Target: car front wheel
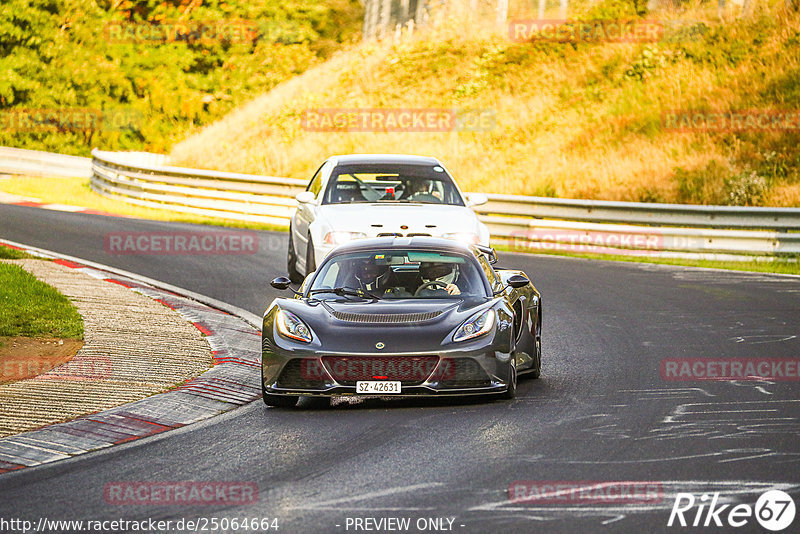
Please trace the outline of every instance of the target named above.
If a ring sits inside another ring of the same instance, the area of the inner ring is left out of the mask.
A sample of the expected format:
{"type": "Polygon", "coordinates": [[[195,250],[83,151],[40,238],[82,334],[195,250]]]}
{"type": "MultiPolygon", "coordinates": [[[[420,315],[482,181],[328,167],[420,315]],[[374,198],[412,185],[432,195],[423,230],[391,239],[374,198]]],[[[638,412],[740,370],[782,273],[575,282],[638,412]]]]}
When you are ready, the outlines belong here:
{"type": "Polygon", "coordinates": [[[508,386],[507,390],[501,394],[502,399],[511,400],[516,397],[517,383],[517,378],[516,367],[513,363],[513,355],[512,358],[512,363],[509,367],[509,375],[508,386]]]}
{"type": "Polygon", "coordinates": [[[283,407],[287,408],[296,406],[299,398],[298,396],[294,396],[276,395],[268,393],[265,388],[263,382],[263,377],[261,381],[262,400],[267,406],[274,407],[283,407]]]}
{"type": "Polygon", "coordinates": [[[287,267],[290,280],[294,283],[301,283],[303,280],[303,276],[297,269],[297,257],[294,246],[293,233],[291,226],[289,227],[289,240],[287,256],[287,267]]]}
{"type": "Polygon", "coordinates": [[[308,237],[306,255],[306,275],[307,275],[316,270],[315,256],[314,249],[313,241],[310,234],[308,237]]]}

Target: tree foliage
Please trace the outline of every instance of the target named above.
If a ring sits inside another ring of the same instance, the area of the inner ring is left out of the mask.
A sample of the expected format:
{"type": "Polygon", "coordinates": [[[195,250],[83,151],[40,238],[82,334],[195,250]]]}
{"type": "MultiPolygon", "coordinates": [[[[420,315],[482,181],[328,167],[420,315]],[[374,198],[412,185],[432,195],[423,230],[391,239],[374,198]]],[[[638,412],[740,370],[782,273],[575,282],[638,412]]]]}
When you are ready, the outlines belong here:
{"type": "Polygon", "coordinates": [[[313,0],[142,0],[4,0],[0,7],[0,144],[86,155],[93,146],[114,150],[141,149],[162,152],[192,129],[211,122],[244,101],[301,72],[359,34],[362,9],[357,0],[334,0],[322,4],[313,0]],[[223,28],[197,40],[192,32],[177,38],[157,40],[141,37],[179,28],[182,24],[191,29],[223,28]],[[138,29],[141,34],[119,32],[138,29]]]}

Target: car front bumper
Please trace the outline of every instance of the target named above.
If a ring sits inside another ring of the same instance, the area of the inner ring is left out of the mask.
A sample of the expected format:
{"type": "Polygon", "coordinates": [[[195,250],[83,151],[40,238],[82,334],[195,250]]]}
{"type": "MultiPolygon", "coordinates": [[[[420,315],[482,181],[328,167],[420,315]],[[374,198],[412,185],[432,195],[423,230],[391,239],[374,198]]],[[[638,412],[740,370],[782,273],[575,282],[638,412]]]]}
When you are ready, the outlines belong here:
{"type": "Polygon", "coordinates": [[[492,350],[491,345],[467,350],[452,350],[418,353],[362,353],[300,352],[264,351],[262,361],[262,378],[265,391],[272,394],[322,396],[408,396],[431,395],[474,395],[498,393],[507,391],[511,365],[509,355],[492,350]],[[356,392],[356,381],[384,380],[401,382],[401,394],[361,394],[356,392]],[[414,369],[413,361],[418,362],[424,358],[428,364],[422,372],[403,372],[403,369],[414,369]],[[394,361],[395,367],[389,366],[386,361],[394,361]],[[381,373],[377,379],[371,371],[381,373]]]}

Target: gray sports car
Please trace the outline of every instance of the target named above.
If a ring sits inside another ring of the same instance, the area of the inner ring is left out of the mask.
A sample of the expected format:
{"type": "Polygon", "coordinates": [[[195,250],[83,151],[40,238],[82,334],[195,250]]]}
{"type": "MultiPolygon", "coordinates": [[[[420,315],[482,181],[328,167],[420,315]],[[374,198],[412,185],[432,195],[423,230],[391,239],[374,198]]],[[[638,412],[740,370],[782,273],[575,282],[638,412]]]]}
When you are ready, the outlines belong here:
{"type": "MultiPolygon", "coordinates": [[[[264,402],[270,406],[294,406],[300,396],[371,395],[384,396],[498,394],[510,399],[515,395],[518,374],[540,375],[542,307],[540,294],[522,272],[492,267],[498,258],[491,248],[431,237],[386,237],[354,241],[332,250],[316,271],[308,275],[294,298],[276,298],[264,314],[262,334],[262,389],[264,402]]],[[[277,289],[289,289],[289,278],[278,277],[270,284],[277,289]]]]}

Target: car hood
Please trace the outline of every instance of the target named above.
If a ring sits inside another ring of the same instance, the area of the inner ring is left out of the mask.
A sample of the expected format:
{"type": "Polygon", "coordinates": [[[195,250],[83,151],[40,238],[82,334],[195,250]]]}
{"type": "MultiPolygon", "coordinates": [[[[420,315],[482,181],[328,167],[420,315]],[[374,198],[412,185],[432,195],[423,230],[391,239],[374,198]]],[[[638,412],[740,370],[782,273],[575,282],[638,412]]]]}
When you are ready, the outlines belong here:
{"type": "Polygon", "coordinates": [[[479,298],[459,300],[447,299],[400,299],[369,301],[342,298],[321,301],[301,299],[277,299],[275,303],[280,307],[293,313],[303,320],[314,332],[316,348],[334,352],[376,353],[376,343],[381,342],[385,347],[381,352],[416,352],[440,349],[447,336],[464,321],[480,310],[491,306],[489,298],[479,298]]]}
{"type": "Polygon", "coordinates": [[[382,233],[399,233],[404,236],[410,233],[424,234],[439,237],[446,233],[465,232],[479,232],[477,215],[470,208],[462,206],[419,204],[412,203],[404,204],[383,203],[385,204],[356,204],[324,205],[319,208],[318,219],[326,224],[330,229],[363,232],[369,237],[375,237],[382,233]]]}

